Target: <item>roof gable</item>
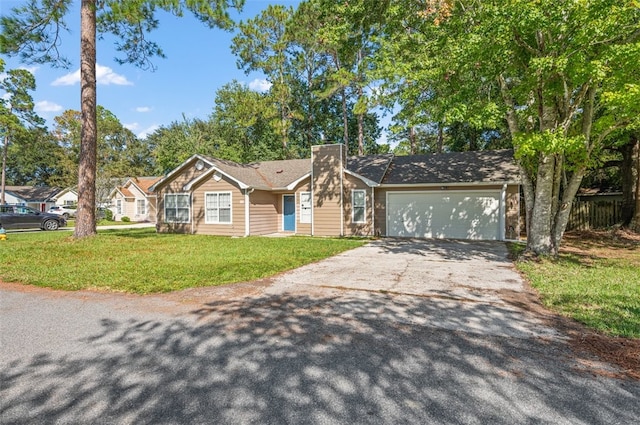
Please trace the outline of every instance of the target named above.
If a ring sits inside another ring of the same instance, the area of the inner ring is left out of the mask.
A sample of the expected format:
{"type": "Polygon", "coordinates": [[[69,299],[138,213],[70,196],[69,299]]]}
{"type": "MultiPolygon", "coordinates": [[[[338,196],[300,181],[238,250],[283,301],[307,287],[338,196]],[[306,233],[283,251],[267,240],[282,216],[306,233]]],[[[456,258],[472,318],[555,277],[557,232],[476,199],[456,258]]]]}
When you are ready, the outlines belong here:
{"type": "Polygon", "coordinates": [[[62,190],[58,187],[38,186],[5,186],[5,191],[11,193],[15,196],[27,202],[45,202],[50,200],[62,190]]]}
{"type": "Polygon", "coordinates": [[[347,158],[346,169],[356,174],[378,184],[382,181],[389,166],[394,157],[394,154],[384,154],[380,155],[354,156],[347,158]]]}

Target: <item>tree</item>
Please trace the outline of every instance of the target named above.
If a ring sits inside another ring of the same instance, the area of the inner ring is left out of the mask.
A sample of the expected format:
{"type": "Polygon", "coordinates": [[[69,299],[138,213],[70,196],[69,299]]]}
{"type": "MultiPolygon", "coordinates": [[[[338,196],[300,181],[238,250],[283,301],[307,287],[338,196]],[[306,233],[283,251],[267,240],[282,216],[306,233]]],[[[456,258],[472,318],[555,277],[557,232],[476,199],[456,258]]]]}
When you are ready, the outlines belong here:
{"type": "Polygon", "coordinates": [[[389,16],[396,20],[393,28],[405,28],[399,40],[386,37],[383,48],[398,52],[412,46],[417,48],[395,65],[396,80],[432,88],[435,96],[430,108],[447,122],[468,122],[476,128],[494,128],[499,121],[506,121],[521,171],[527,218],[527,249],[536,254],[557,254],[568,219],[572,202],[592,159],[592,153],[600,147],[607,136],[618,129],[637,126],[640,89],[637,79],[637,65],[640,61],[640,9],[631,3],[612,0],[597,0],[586,2],[541,0],[483,1],[430,0],[426,2],[395,3],[389,16]],[[420,65],[421,59],[429,63],[427,67],[420,65]]]}
{"type": "Polygon", "coordinates": [[[8,150],[7,175],[7,181],[15,185],[32,185],[37,186],[44,185],[54,187],[68,187],[75,184],[77,180],[75,174],[67,174],[68,169],[63,165],[64,161],[68,161],[68,156],[66,150],[58,144],[57,139],[43,127],[33,127],[14,134],[8,150]]]}
{"type": "Polygon", "coordinates": [[[217,135],[222,142],[218,144],[216,155],[221,158],[233,160],[242,163],[264,160],[285,158],[288,154],[278,147],[280,142],[279,126],[274,126],[272,118],[277,113],[272,93],[258,93],[237,82],[233,81],[219,89],[216,94],[215,107],[210,119],[217,135]]]}
{"type": "MultiPolygon", "coordinates": [[[[244,0],[101,0],[82,0],[80,11],[80,39],[81,103],[82,123],[78,178],[78,211],[74,236],[78,238],[96,235],[95,217],[97,128],[96,119],[96,34],[112,33],[117,38],[117,50],[124,53],[124,58],[116,59],[122,63],[132,63],[144,68],[152,68],[151,58],[164,55],[156,43],[147,39],[146,34],[159,26],[155,16],[156,10],[163,10],[181,17],[185,10],[191,11],[197,18],[210,27],[230,28],[232,23],[227,12],[229,5],[241,7],[244,0]]],[[[69,60],[61,56],[58,50],[61,34],[68,28],[64,20],[69,10],[72,0],[29,0],[25,6],[13,8],[11,14],[1,18],[0,52],[20,56],[23,61],[30,63],[51,63],[58,66],[69,66],[69,60]]]]}
{"type": "MultiPolygon", "coordinates": [[[[22,69],[12,69],[7,72],[6,76],[0,82],[0,90],[4,91],[4,96],[0,97],[0,132],[3,136],[2,163],[0,197],[0,203],[5,204],[5,191],[7,162],[10,140],[16,133],[26,131],[25,126],[41,125],[43,121],[34,111],[34,102],[29,92],[35,90],[36,86],[35,79],[29,71],[22,69]]],[[[4,63],[0,58],[0,74],[4,69],[4,63]]]]}
{"type": "Polygon", "coordinates": [[[234,37],[232,44],[232,52],[238,56],[238,67],[248,73],[252,71],[263,71],[271,85],[270,91],[276,103],[278,111],[278,126],[281,138],[282,149],[286,153],[289,148],[289,131],[292,120],[295,116],[292,104],[291,88],[288,80],[290,75],[288,53],[289,43],[286,32],[286,26],[293,13],[293,9],[278,5],[269,5],[259,16],[239,24],[239,34],[234,37]]]}
{"type": "Polygon", "coordinates": [[[221,141],[217,134],[212,122],[199,119],[188,119],[184,116],[182,121],[175,121],[167,126],[161,127],[145,138],[147,142],[151,146],[154,158],[155,172],[161,174],[167,173],[195,154],[220,156],[218,152],[221,141]]]}
{"type": "MultiPolygon", "coordinates": [[[[150,175],[154,169],[153,159],[150,145],[145,141],[139,139],[129,130],[125,128],[119,120],[113,113],[102,106],[98,105],[96,112],[97,141],[96,160],[96,176],[103,180],[107,180],[113,177],[136,176],[150,175]]],[[[69,172],[77,168],[80,156],[82,117],[80,111],[68,110],[54,118],[55,124],[53,134],[65,151],[68,159],[61,164],[69,172]]]]}

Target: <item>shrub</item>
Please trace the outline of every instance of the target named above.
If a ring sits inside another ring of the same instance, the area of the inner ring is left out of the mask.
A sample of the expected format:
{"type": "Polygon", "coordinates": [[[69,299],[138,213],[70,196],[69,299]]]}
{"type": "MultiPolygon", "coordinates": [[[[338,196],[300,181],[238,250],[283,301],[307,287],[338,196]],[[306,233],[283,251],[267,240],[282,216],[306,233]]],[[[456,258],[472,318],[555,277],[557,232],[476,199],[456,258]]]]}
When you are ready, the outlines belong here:
{"type": "Polygon", "coordinates": [[[122,222],[129,222],[131,221],[129,217],[127,216],[123,216],[121,219],[122,222]]]}
{"type": "Polygon", "coordinates": [[[113,221],[113,212],[109,209],[104,209],[104,218],[109,221],[113,221]]]}

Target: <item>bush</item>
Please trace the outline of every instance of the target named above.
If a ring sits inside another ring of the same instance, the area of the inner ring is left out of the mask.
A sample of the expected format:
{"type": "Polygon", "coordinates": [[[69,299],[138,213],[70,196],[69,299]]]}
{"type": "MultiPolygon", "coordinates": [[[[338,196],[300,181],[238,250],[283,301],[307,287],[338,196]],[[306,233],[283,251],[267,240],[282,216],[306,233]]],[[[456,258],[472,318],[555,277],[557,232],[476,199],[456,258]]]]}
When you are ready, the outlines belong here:
{"type": "Polygon", "coordinates": [[[113,221],[113,212],[109,209],[104,209],[104,218],[109,221],[113,221]]]}
{"type": "Polygon", "coordinates": [[[129,222],[131,221],[129,217],[127,216],[123,216],[121,219],[122,222],[129,222]]]}

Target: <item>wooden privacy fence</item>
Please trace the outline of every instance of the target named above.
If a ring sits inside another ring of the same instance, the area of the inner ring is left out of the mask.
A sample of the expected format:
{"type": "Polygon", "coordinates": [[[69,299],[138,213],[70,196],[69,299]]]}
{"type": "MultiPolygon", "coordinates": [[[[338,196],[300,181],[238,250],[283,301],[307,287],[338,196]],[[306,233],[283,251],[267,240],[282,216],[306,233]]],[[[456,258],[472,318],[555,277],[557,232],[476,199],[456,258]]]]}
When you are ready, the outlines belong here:
{"type": "Polygon", "coordinates": [[[592,200],[588,201],[582,200],[575,200],[572,206],[569,219],[567,226],[567,230],[586,230],[607,228],[621,222],[622,216],[622,200],[592,200]]]}

